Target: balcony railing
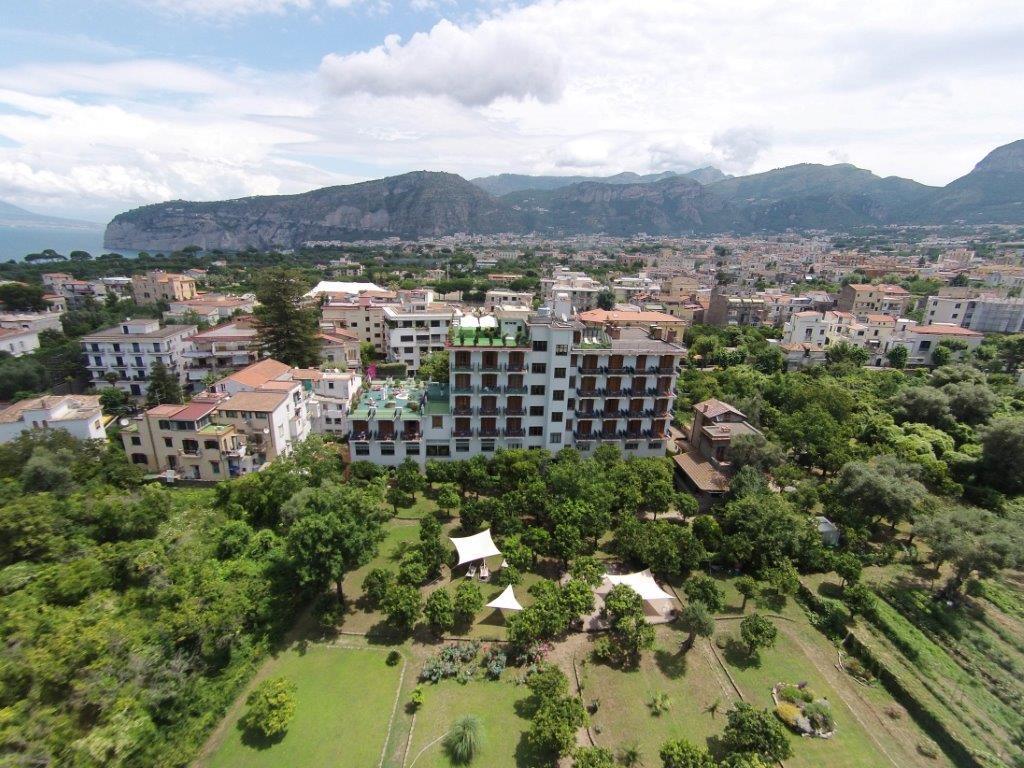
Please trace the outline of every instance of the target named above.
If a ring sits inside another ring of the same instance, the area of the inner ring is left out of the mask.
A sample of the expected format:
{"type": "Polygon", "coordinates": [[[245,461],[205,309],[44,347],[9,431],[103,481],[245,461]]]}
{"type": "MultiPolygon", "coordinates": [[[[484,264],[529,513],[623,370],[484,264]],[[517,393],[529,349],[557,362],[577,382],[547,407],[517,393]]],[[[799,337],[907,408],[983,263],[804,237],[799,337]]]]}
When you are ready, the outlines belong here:
{"type": "Polygon", "coordinates": [[[514,406],[510,406],[505,408],[505,415],[510,416],[523,416],[526,412],[524,407],[520,406],[512,407],[514,406]]]}
{"type": "Polygon", "coordinates": [[[487,407],[481,406],[478,411],[479,415],[484,416],[496,416],[501,415],[502,409],[498,407],[487,407]]]}
{"type": "Polygon", "coordinates": [[[487,428],[481,427],[479,430],[479,435],[482,437],[497,437],[501,435],[501,430],[497,428],[487,428]]]}
{"type": "Polygon", "coordinates": [[[456,429],[452,431],[454,437],[460,437],[464,438],[473,436],[473,429],[456,429]]]}
{"type": "Polygon", "coordinates": [[[509,437],[521,437],[525,436],[525,429],[521,428],[505,428],[505,435],[509,437]]]}
{"type": "Polygon", "coordinates": [[[472,415],[473,408],[469,406],[454,406],[452,409],[452,414],[457,415],[472,415]]]}
{"type": "Polygon", "coordinates": [[[510,386],[512,385],[504,387],[504,393],[510,395],[520,395],[528,393],[528,388],[525,386],[510,386]]]}

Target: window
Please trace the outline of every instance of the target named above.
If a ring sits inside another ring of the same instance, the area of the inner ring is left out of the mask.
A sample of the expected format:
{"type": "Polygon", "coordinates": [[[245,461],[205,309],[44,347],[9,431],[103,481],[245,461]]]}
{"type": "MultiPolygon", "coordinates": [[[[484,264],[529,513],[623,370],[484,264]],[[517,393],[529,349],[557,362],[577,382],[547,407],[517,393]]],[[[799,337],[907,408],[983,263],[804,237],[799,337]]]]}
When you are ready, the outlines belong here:
{"type": "Polygon", "coordinates": [[[535,374],[546,374],[546,363],[533,363],[531,366],[531,372],[535,374]]]}
{"type": "Polygon", "coordinates": [[[558,344],[560,345],[556,345],[556,355],[560,355],[560,356],[568,354],[568,345],[562,344],[558,344]]]}
{"type": "Polygon", "coordinates": [[[164,446],[169,448],[173,446],[173,442],[172,438],[168,437],[163,437],[164,446]]]}
{"type": "Polygon", "coordinates": [[[564,390],[555,390],[553,393],[553,401],[565,401],[565,394],[566,394],[564,390]]]}
{"type": "Polygon", "coordinates": [[[220,474],[220,462],[212,461],[210,464],[212,473],[215,474],[220,474]]]}
{"type": "Polygon", "coordinates": [[[627,451],[633,451],[638,450],[638,443],[632,442],[626,442],[624,448],[627,451]]]}
{"type": "Polygon", "coordinates": [[[531,385],[530,390],[530,395],[537,396],[544,396],[546,393],[546,387],[543,385],[531,385]]]}
{"type": "Polygon", "coordinates": [[[560,423],[563,421],[564,415],[562,412],[551,412],[551,421],[554,423],[560,423]]]}
{"type": "Polygon", "coordinates": [[[161,429],[170,429],[170,424],[169,420],[158,420],[158,427],[161,429]]]}
{"type": "Polygon", "coordinates": [[[369,455],[369,448],[368,444],[364,443],[355,443],[355,451],[356,455],[361,456],[365,456],[369,455]]]}
{"type": "Polygon", "coordinates": [[[554,373],[554,377],[557,379],[562,379],[566,378],[566,368],[555,368],[554,373]]]}
{"type": "Polygon", "coordinates": [[[493,452],[495,449],[495,441],[490,439],[486,439],[481,441],[481,452],[493,452]]]}
{"type": "Polygon", "coordinates": [[[562,437],[560,433],[553,433],[550,435],[549,442],[555,444],[561,443],[561,437],[562,437]]]}
{"type": "Polygon", "coordinates": [[[131,437],[131,444],[135,446],[139,446],[143,443],[142,442],[140,437],[136,435],[131,437]]]}
{"type": "Polygon", "coordinates": [[[543,417],[544,415],[544,406],[531,406],[529,409],[529,415],[543,417]]]}
{"type": "Polygon", "coordinates": [[[428,445],[426,451],[427,456],[441,456],[445,457],[450,456],[450,446],[446,444],[440,445],[428,445]]]}
{"type": "Polygon", "coordinates": [[[215,440],[204,440],[204,448],[216,450],[218,447],[218,442],[215,440]]]}
{"type": "Polygon", "coordinates": [[[456,440],[456,453],[465,453],[469,452],[469,440],[456,440]]]}
{"type": "Polygon", "coordinates": [[[919,350],[924,351],[931,349],[931,340],[925,340],[920,343],[919,350]]]}
{"type": "Polygon", "coordinates": [[[542,352],[547,351],[547,341],[542,341],[536,340],[532,342],[532,347],[533,351],[538,352],[542,352]]]}
{"type": "Polygon", "coordinates": [[[536,437],[543,436],[543,427],[530,427],[528,431],[528,435],[532,437],[536,437]]]}
{"type": "Polygon", "coordinates": [[[433,416],[432,418],[431,425],[433,429],[441,429],[443,426],[443,416],[433,416]]]}
{"type": "Polygon", "coordinates": [[[406,456],[416,456],[420,455],[420,445],[413,443],[406,445],[406,456]]]}
{"type": "Polygon", "coordinates": [[[385,442],[380,444],[380,454],[390,456],[395,454],[395,447],[394,443],[385,442]]]}

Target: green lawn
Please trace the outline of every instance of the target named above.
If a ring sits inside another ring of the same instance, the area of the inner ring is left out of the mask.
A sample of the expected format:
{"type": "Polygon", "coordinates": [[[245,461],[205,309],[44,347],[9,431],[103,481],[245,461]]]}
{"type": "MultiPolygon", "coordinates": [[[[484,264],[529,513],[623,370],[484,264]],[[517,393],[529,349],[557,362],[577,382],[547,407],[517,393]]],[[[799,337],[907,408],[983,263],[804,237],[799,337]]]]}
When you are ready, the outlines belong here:
{"type": "Polygon", "coordinates": [[[471,713],[480,719],[484,739],[483,748],[472,764],[486,768],[533,768],[539,764],[525,747],[523,735],[529,726],[529,721],[517,713],[517,703],[529,696],[528,688],[510,682],[516,670],[509,670],[501,681],[475,680],[465,685],[450,680],[434,685],[424,684],[425,702],[417,714],[405,768],[450,768],[451,764],[440,741],[428,746],[449,729],[457,718],[471,713]]]}
{"type": "Polygon", "coordinates": [[[392,713],[402,667],[386,665],[384,652],[376,649],[359,649],[317,644],[289,649],[271,662],[265,672],[268,677],[284,676],[297,685],[297,705],[295,715],[284,738],[270,745],[249,745],[237,725],[238,711],[229,718],[223,740],[209,758],[199,764],[207,768],[309,768],[327,766],[334,768],[371,768],[378,764],[392,713]]]}

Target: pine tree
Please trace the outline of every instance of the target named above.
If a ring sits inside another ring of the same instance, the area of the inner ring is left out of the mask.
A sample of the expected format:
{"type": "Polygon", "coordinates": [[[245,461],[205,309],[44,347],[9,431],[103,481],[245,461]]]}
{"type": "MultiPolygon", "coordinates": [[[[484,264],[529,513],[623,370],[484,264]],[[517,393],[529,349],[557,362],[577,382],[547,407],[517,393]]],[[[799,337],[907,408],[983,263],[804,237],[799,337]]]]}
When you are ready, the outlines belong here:
{"type": "Polygon", "coordinates": [[[320,364],[321,356],[318,321],[318,313],[315,307],[304,305],[306,286],[302,273],[297,270],[285,268],[274,268],[262,271],[257,279],[256,296],[260,304],[254,310],[255,322],[260,350],[267,356],[296,367],[312,367],[320,364]]]}
{"type": "Polygon", "coordinates": [[[168,403],[182,403],[185,398],[178,378],[170,372],[162,361],[158,360],[152,366],[150,374],[146,397],[146,403],[147,407],[168,403]]]}

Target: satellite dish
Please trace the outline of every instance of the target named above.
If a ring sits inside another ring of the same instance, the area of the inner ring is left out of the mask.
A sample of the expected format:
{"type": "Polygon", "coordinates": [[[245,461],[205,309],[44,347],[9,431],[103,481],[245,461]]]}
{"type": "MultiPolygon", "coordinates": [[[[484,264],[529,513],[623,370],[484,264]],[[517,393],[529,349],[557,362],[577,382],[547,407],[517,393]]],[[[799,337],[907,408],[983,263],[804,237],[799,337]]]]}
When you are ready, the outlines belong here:
{"type": "Polygon", "coordinates": [[[122,427],[126,427],[130,424],[130,420],[125,417],[123,417],[118,420],[118,424],[122,427]]]}
{"type": "Polygon", "coordinates": [[[262,429],[262,433],[265,435],[266,435],[270,433],[270,429],[266,427],[262,429]]]}

